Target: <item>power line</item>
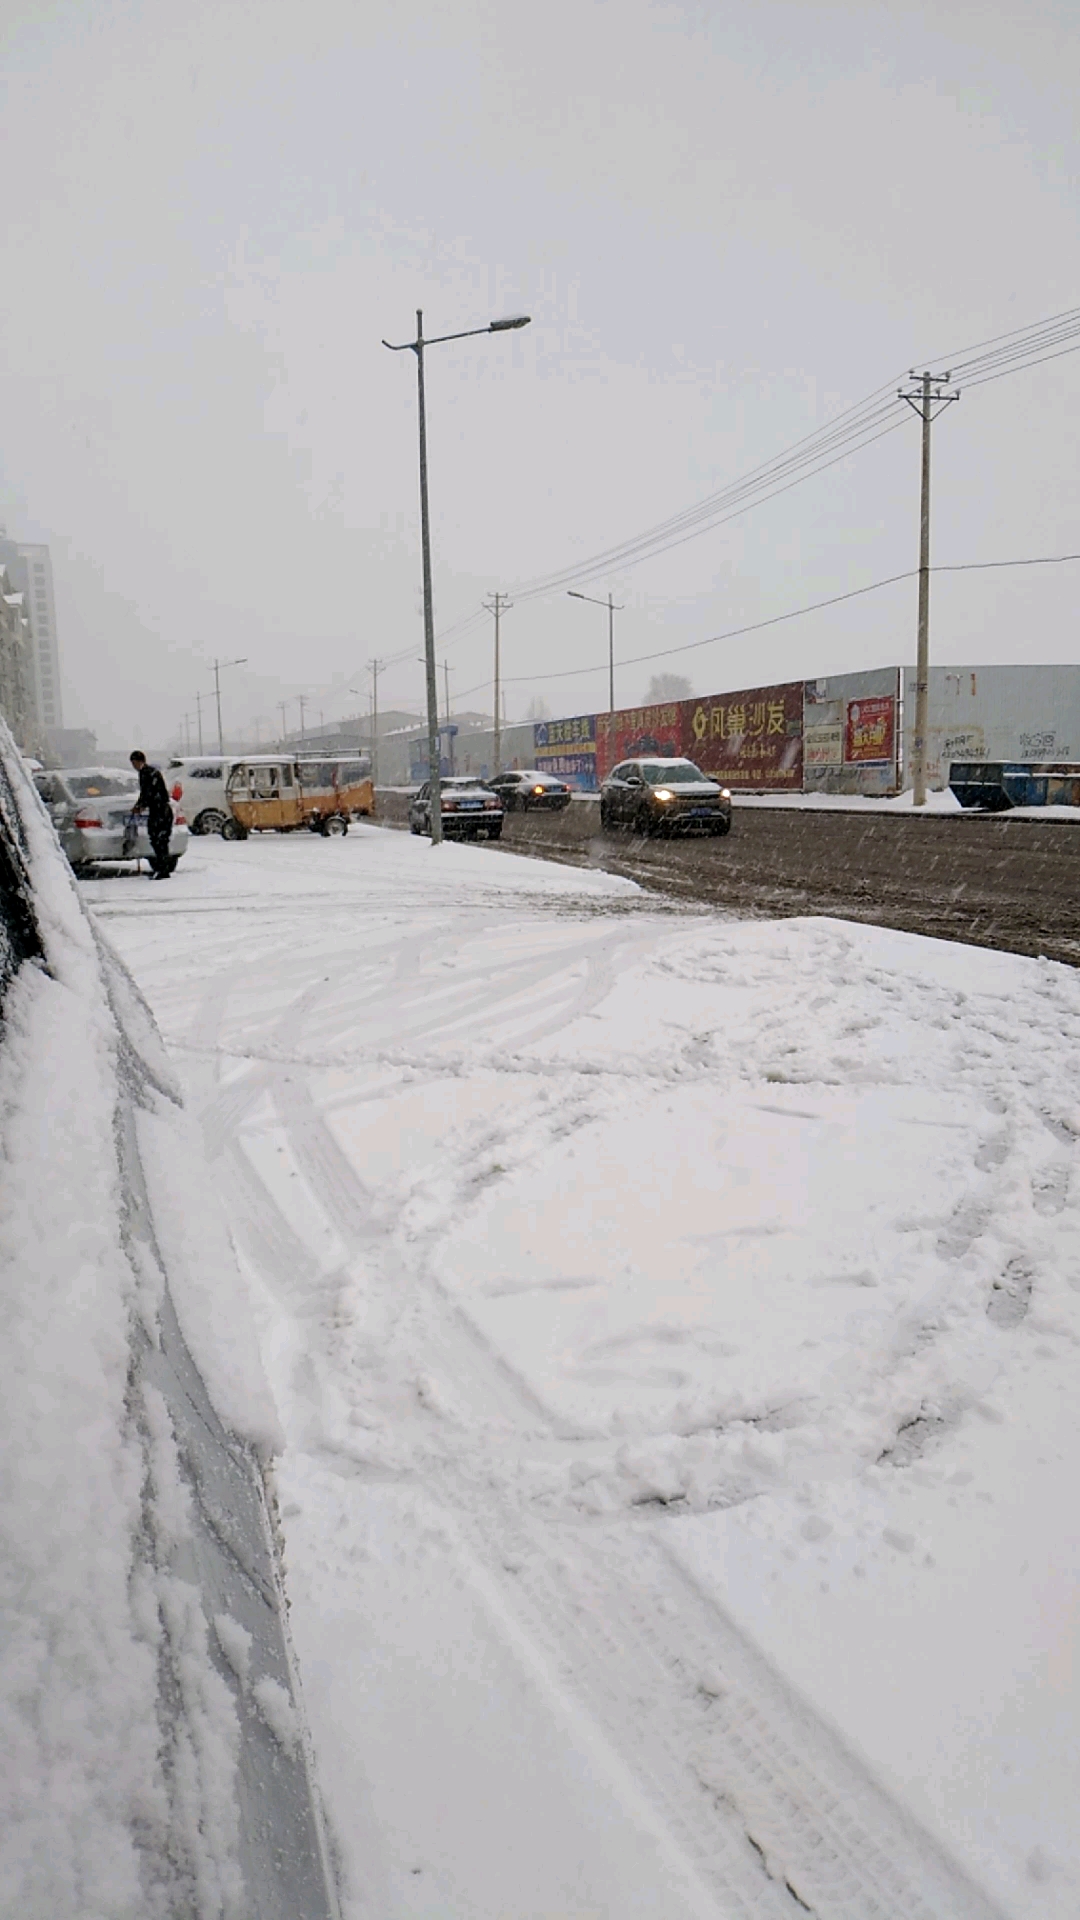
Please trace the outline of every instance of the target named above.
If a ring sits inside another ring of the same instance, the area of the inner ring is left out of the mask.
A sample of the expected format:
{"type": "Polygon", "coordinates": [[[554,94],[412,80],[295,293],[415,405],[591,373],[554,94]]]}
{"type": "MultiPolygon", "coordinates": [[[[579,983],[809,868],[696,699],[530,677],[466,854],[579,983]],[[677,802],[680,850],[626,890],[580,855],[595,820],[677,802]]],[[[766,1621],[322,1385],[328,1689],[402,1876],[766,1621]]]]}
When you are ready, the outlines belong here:
{"type": "MultiPolygon", "coordinates": [[[[622,665],[646,664],[749,634],[875,592],[899,582],[917,577],[920,569],[914,568],[802,607],[699,640],[627,659],[622,665]]],[[[1080,560],[1079,553],[980,562],[933,565],[929,571],[935,573],[966,571],[1066,563],[1080,560]]],[[[512,676],[511,683],[547,681],[581,676],[606,670],[603,662],[591,666],[550,673],[512,676]]],[[[459,699],[484,690],[492,683],[485,681],[466,690],[459,699]]]]}
{"type": "MultiPolygon", "coordinates": [[[[694,539],[824,472],[905,423],[901,402],[890,391],[901,374],[740,479],[630,539],[581,561],[523,583],[514,592],[518,602],[541,598],[606,571],[623,570],[694,539]]],[[[949,363],[951,377],[973,387],[1080,349],[1080,308],[1074,308],[952,353],[933,357],[940,364],[949,363]]],[[[482,607],[468,613],[438,636],[444,650],[472,633],[486,617],[482,607]]],[[[411,656],[411,644],[387,660],[395,663],[411,656]]]]}

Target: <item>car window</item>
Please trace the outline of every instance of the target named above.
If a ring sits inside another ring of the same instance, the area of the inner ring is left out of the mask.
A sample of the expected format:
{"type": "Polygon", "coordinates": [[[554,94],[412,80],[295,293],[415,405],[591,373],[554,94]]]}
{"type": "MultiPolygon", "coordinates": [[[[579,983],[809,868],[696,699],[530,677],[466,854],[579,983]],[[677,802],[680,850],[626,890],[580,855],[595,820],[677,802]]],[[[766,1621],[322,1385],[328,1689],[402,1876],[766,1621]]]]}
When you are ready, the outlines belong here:
{"type": "Polygon", "coordinates": [[[133,773],[97,771],[88,773],[66,775],[66,783],[73,797],[79,800],[87,798],[127,796],[136,790],[139,784],[138,776],[133,773]]]}
{"type": "Polygon", "coordinates": [[[427,800],[430,796],[430,783],[425,783],[419,790],[416,797],[419,801],[427,800]]]}
{"type": "MultiPolygon", "coordinates": [[[[190,766],[187,770],[187,777],[194,779],[218,780],[222,778],[223,770],[221,766],[211,765],[190,766]]],[[[177,765],[182,764],[178,762],[172,764],[177,765]]]]}

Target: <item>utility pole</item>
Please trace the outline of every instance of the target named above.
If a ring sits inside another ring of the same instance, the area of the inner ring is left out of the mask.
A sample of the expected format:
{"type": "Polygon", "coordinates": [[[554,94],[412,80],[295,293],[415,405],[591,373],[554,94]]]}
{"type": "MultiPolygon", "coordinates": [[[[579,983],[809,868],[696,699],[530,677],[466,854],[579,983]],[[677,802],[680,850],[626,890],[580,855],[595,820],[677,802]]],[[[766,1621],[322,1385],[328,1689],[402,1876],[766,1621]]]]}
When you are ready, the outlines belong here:
{"type": "Polygon", "coordinates": [[[373,785],[378,786],[378,680],[382,662],[374,658],[370,664],[372,679],[372,771],[373,785]]]}
{"type": "Polygon", "coordinates": [[[246,657],[222,662],[215,658],[213,665],[215,681],[215,691],[219,755],[224,755],[220,691],[220,671],[224,668],[246,663],[246,657]]]}
{"type": "Polygon", "coordinates": [[[195,696],[197,709],[198,750],[201,757],[204,752],[202,714],[201,710],[203,697],[201,693],[197,692],[195,696]]]}
{"type": "Polygon", "coordinates": [[[491,602],[484,603],[494,615],[494,713],[493,772],[497,775],[501,770],[501,733],[500,710],[501,672],[500,641],[500,614],[512,604],[506,596],[496,592],[491,602]]]}
{"type": "Polygon", "coordinates": [[[307,697],[302,695],[297,697],[300,713],[300,735],[301,747],[303,747],[305,740],[305,709],[307,702],[307,697]]]}
{"type": "Polygon", "coordinates": [[[898,391],[898,396],[906,401],[922,421],[919,573],[915,716],[913,746],[913,805],[920,808],[926,804],[929,662],[930,484],[930,429],[932,421],[950,403],[960,397],[958,392],[945,392],[951,375],[934,376],[926,370],[918,377],[912,369],[910,378],[919,382],[914,392],[898,391]]]}
{"type": "Polygon", "coordinates": [[[277,705],[282,718],[282,728],[281,743],[283,747],[286,744],[287,732],[287,702],[278,702],[277,705]]]}

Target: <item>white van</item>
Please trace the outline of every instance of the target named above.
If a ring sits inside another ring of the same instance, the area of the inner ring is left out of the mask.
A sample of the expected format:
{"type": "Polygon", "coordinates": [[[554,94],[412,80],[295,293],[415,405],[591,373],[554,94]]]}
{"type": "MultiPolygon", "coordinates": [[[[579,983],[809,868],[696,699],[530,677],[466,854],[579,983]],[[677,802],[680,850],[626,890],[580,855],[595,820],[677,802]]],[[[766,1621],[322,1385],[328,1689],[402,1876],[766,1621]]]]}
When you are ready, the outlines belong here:
{"type": "Polygon", "coordinates": [[[226,796],[226,785],[232,769],[242,761],[242,756],[209,754],[197,757],[172,758],[165,778],[173,802],[182,806],[192,833],[198,835],[219,833],[230,812],[226,796]]]}

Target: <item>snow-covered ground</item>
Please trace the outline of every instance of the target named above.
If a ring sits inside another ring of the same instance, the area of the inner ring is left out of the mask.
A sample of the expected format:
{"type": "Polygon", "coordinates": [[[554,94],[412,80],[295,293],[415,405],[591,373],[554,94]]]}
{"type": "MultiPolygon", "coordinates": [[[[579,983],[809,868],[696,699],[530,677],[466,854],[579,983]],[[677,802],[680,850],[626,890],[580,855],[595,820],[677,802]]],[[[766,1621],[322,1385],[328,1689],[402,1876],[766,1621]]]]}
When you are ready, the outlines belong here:
{"type": "Polygon", "coordinates": [[[294,1631],[351,1920],[633,1920],[633,1916],[931,1920],[959,1915],[1072,1920],[1080,1907],[1077,1463],[1080,1437],[1080,979],[1064,967],[824,919],[753,924],[659,907],[625,880],[369,829],[342,841],[195,842],[168,888],[125,877],[87,886],[100,921],[148,995],[203,1129],[245,1269],[286,1444],[278,1470],[294,1631]]]}

